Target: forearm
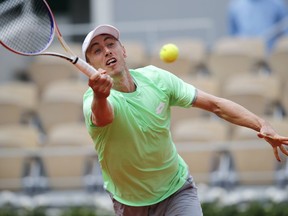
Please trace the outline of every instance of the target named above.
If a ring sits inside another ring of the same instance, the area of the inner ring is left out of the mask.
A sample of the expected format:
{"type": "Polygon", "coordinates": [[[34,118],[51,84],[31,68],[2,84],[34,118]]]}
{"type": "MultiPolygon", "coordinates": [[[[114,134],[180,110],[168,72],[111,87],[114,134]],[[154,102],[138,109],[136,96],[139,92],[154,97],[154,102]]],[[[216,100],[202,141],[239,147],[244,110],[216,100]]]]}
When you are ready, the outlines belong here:
{"type": "Polygon", "coordinates": [[[217,97],[206,93],[198,89],[198,93],[197,98],[193,105],[195,107],[197,107],[206,110],[215,114],[221,118],[231,123],[241,126],[247,127],[259,132],[260,130],[266,122],[262,119],[248,110],[242,106],[232,101],[222,98],[217,97]]]}
{"type": "Polygon", "coordinates": [[[91,118],[94,125],[99,126],[104,126],[112,122],[114,117],[113,107],[112,106],[107,99],[108,98],[103,98],[99,99],[95,97],[94,97],[91,108],[92,110],[91,118]]]}
{"type": "Polygon", "coordinates": [[[231,101],[224,99],[220,98],[222,99],[219,99],[215,105],[215,106],[211,111],[221,118],[231,123],[241,126],[247,127],[259,132],[265,123],[266,125],[265,120],[264,120],[248,110],[242,106],[231,101]]]}

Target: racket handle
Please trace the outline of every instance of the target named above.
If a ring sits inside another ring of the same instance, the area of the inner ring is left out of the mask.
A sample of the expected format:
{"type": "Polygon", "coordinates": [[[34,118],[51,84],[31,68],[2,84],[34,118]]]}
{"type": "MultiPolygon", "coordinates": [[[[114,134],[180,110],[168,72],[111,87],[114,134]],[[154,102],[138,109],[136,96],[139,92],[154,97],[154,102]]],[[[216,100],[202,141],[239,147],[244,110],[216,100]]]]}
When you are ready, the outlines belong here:
{"type": "Polygon", "coordinates": [[[99,73],[96,69],[86,62],[80,58],[77,58],[74,64],[77,68],[87,76],[89,77],[94,74],[99,73]]]}

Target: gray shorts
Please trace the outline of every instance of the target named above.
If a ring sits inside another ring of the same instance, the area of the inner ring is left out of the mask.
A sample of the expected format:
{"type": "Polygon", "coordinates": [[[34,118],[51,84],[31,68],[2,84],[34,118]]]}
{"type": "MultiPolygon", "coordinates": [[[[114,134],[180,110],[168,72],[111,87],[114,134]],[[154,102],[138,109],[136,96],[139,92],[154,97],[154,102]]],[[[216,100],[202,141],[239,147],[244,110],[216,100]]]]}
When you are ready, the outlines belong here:
{"type": "Polygon", "coordinates": [[[112,198],[114,211],[116,216],[203,216],[201,205],[199,199],[198,200],[197,188],[191,176],[187,180],[185,184],[175,193],[166,199],[159,203],[152,205],[148,206],[138,207],[128,206],[121,203],[112,198]]]}

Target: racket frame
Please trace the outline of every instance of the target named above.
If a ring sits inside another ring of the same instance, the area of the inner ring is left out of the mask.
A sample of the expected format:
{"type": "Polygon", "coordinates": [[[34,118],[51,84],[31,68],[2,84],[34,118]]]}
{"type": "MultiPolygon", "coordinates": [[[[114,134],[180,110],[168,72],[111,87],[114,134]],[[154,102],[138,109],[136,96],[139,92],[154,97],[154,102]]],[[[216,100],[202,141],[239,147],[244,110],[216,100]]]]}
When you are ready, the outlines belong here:
{"type": "Polygon", "coordinates": [[[50,39],[46,46],[41,50],[39,52],[31,53],[26,53],[20,52],[11,48],[4,43],[3,43],[0,38],[0,44],[10,51],[17,54],[25,56],[39,56],[43,55],[48,56],[52,56],[59,57],[68,61],[75,65],[79,70],[89,77],[96,73],[100,74],[99,73],[96,69],[76,55],[74,53],[67,44],[63,38],[53,13],[50,7],[46,1],[47,0],[42,0],[46,7],[47,8],[51,23],[51,30],[50,39]],[[48,52],[44,50],[47,50],[54,40],[55,36],[55,32],[58,40],[61,45],[66,52],[70,55],[69,57],[63,54],[58,53],[54,52],[48,52]]]}

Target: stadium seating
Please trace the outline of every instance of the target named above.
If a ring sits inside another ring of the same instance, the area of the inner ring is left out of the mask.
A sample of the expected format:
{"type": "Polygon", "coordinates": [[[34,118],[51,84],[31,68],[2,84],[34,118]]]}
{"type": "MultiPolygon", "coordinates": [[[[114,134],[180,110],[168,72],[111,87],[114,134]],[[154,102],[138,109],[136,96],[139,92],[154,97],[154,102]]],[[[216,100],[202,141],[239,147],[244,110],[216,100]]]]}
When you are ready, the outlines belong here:
{"type": "Polygon", "coordinates": [[[287,116],[288,114],[288,93],[287,95],[288,89],[288,84],[286,81],[284,88],[284,90],[282,92],[281,103],[283,106],[285,110],[287,116]]]}
{"type": "Polygon", "coordinates": [[[215,150],[215,148],[211,144],[204,142],[200,144],[198,144],[194,143],[193,145],[190,143],[180,143],[176,144],[177,149],[179,154],[184,160],[187,164],[191,173],[192,174],[195,181],[196,182],[200,184],[201,183],[208,184],[210,180],[211,162],[212,157],[215,150]]]}
{"type": "Polygon", "coordinates": [[[272,72],[273,73],[280,77],[283,84],[284,84],[287,82],[288,78],[287,67],[288,69],[288,60],[287,62],[288,54],[288,38],[287,36],[279,39],[276,43],[274,48],[268,58],[267,62],[272,72]]]}
{"type": "Polygon", "coordinates": [[[0,100],[0,125],[15,124],[17,124],[21,122],[22,120],[22,111],[21,107],[14,103],[10,103],[5,101],[0,100]]]}
{"type": "Polygon", "coordinates": [[[257,38],[249,38],[225,37],[221,38],[214,43],[209,54],[207,58],[207,67],[210,73],[221,81],[221,83],[225,83],[226,81],[231,75],[256,73],[260,69],[265,57],[264,46],[263,42],[257,38]]]}
{"type": "Polygon", "coordinates": [[[33,118],[35,114],[37,108],[38,102],[38,95],[39,95],[37,86],[31,82],[12,81],[8,81],[0,84],[0,108],[1,112],[0,114],[2,117],[0,122],[9,122],[8,119],[11,118],[11,121],[18,122],[18,123],[23,122],[27,122],[33,118]]]}
{"type": "Polygon", "coordinates": [[[88,88],[87,83],[80,80],[69,80],[65,80],[55,81],[51,83],[45,89],[42,93],[39,101],[38,114],[41,125],[44,132],[45,133],[51,129],[54,126],[58,124],[83,121],[82,100],[83,94],[88,88]]]}
{"type": "Polygon", "coordinates": [[[270,76],[263,74],[239,74],[237,75],[231,76],[227,79],[227,83],[222,86],[222,96],[240,104],[247,108],[251,111],[261,116],[266,115],[269,111],[273,113],[273,109],[276,113],[279,103],[280,105],[281,89],[281,83],[279,78],[275,76],[270,76]]]}
{"type": "Polygon", "coordinates": [[[52,190],[65,190],[82,189],[85,187],[84,176],[87,157],[91,155],[95,155],[95,151],[93,147],[92,141],[87,131],[84,123],[63,123],[52,128],[47,135],[47,137],[42,149],[42,156],[43,162],[47,175],[49,186],[52,190]]]}
{"type": "MultiPolygon", "coordinates": [[[[67,61],[59,58],[50,57],[36,56],[33,61],[28,68],[27,71],[29,78],[36,84],[38,88],[40,93],[44,90],[44,88],[52,82],[60,80],[73,79],[81,79],[83,75],[77,68],[67,61]]],[[[77,56],[82,56],[81,49],[81,44],[76,44],[70,43],[72,44],[68,46],[74,51],[77,56]]],[[[52,45],[47,51],[51,51],[61,53],[66,53],[61,46],[52,45]]]]}
{"type": "Polygon", "coordinates": [[[38,132],[36,128],[32,126],[26,125],[14,124],[16,125],[4,125],[0,126],[0,190],[13,190],[20,191],[24,188],[23,183],[24,165],[27,160],[37,154],[40,141],[38,132]]]}
{"type": "Polygon", "coordinates": [[[191,142],[189,143],[198,142],[222,142],[227,141],[228,137],[228,131],[229,129],[226,123],[217,119],[207,118],[201,118],[197,117],[199,118],[187,118],[177,122],[175,125],[174,129],[172,130],[172,134],[176,143],[185,142],[191,142]]]}
{"type": "Polygon", "coordinates": [[[235,168],[239,178],[239,185],[273,185],[275,178],[275,163],[276,159],[274,157],[273,152],[269,144],[256,138],[256,135],[255,138],[243,141],[239,141],[232,142],[229,148],[235,163],[235,168]]]}
{"type": "Polygon", "coordinates": [[[134,41],[128,40],[120,42],[123,44],[127,54],[126,62],[127,60],[127,66],[130,68],[136,68],[146,66],[148,61],[148,55],[145,47],[143,43],[139,41],[133,40],[134,41]]]}

